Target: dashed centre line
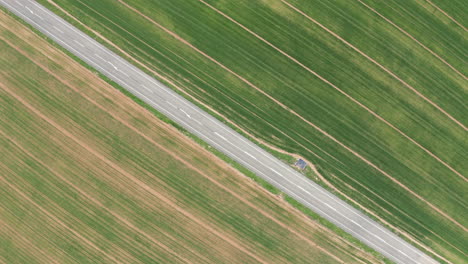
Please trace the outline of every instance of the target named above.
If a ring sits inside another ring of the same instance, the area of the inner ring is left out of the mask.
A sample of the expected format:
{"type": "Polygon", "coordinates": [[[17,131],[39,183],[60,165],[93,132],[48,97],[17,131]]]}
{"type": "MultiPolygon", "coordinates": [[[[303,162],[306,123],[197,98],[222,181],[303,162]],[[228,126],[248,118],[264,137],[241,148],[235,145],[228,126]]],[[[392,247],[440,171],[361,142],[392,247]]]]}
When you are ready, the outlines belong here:
{"type": "Polygon", "coordinates": [[[103,61],[107,61],[106,62],[108,61],[106,60],[99,55],[98,54],[94,54],[95,56],[103,61]]]}
{"type": "Polygon", "coordinates": [[[26,6],[25,7],[30,13],[34,14],[34,12],[26,6]]]}
{"type": "Polygon", "coordinates": [[[107,61],[115,70],[119,70],[118,69],[115,65],[108,61],[107,61]]]}
{"type": "Polygon", "coordinates": [[[180,109],[181,112],[185,114],[188,118],[191,118],[191,116],[186,112],[182,109],[180,109]]]}
{"type": "Polygon", "coordinates": [[[149,88],[146,86],[142,84],[141,83],[141,87],[142,87],[151,93],[153,93],[153,91],[149,88]]]}
{"type": "Polygon", "coordinates": [[[75,43],[82,47],[85,47],[83,44],[76,40],[73,40],[75,43]]]}
{"type": "Polygon", "coordinates": [[[248,152],[244,151],[245,154],[256,160],[259,160],[257,158],[248,152]]]}
{"type": "Polygon", "coordinates": [[[55,26],[53,26],[53,28],[62,34],[64,34],[64,32],[62,30],[55,26]]]}
{"type": "Polygon", "coordinates": [[[174,104],[167,100],[165,102],[172,106],[172,107],[177,108],[174,104]]]}
{"type": "Polygon", "coordinates": [[[221,135],[217,132],[214,132],[214,134],[215,134],[219,137],[226,141],[228,141],[225,137],[221,135]]]}

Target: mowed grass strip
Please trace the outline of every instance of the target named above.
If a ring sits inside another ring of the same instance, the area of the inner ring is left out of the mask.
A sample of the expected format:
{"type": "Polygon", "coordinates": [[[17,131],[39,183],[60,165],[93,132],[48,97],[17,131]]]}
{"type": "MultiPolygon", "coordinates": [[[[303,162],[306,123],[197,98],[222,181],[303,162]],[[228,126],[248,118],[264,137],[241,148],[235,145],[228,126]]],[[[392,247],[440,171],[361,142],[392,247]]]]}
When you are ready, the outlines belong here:
{"type": "Polygon", "coordinates": [[[125,96],[2,12],[0,16],[0,129],[0,189],[2,193],[0,200],[0,261],[8,263],[182,263],[186,262],[205,263],[251,263],[255,262],[274,263],[373,263],[383,261],[361,250],[322,226],[313,222],[279,198],[270,194],[171,127],[158,119],[125,96]]]}
{"type": "MultiPolygon", "coordinates": [[[[315,163],[329,181],[356,201],[372,210],[410,237],[432,248],[440,255],[454,261],[465,260],[466,242],[466,162],[466,131],[396,78],[315,24],[280,0],[250,1],[205,1],[290,55],[386,120],[387,124],[293,61],[200,1],[164,1],[152,2],[141,0],[133,2],[61,0],[55,2],[67,11],[68,16],[49,3],[50,8],[76,24],[70,14],[125,51],[131,61],[138,62],[171,81],[174,88],[182,90],[221,114],[256,138],[292,153],[297,153],[315,163]],[[332,135],[338,142],[319,132],[310,123],[332,135]],[[345,149],[343,145],[354,151],[358,156],[345,149]]],[[[462,100],[466,94],[466,80],[430,52],[358,1],[287,1],[318,21],[388,69],[461,123],[466,124],[466,107],[462,100]]],[[[418,24],[413,25],[402,19],[389,18],[411,34],[432,22],[431,37],[419,38],[422,44],[432,50],[460,72],[466,74],[464,59],[466,41],[459,29],[446,24],[422,7],[417,7],[418,24]]]]}

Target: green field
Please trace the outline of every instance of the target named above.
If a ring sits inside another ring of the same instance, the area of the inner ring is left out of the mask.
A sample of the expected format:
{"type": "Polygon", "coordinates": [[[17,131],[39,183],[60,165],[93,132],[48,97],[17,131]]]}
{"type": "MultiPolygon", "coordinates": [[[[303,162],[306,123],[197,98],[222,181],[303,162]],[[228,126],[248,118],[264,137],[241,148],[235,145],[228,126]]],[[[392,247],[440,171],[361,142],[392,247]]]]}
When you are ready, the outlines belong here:
{"type": "Polygon", "coordinates": [[[368,253],[316,222],[311,220],[277,196],[271,194],[172,127],[162,121],[120,92],[5,13],[0,10],[0,122],[0,253],[0,263],[274,263],[382,263],[382,259],[368,253]]]}
{"type": "Polygon", "coordinates": [[[466,1],[460,0],[449,1],[439,0],[429,0],[431,1],[426,0],[431,7],[431,11],[435,11],[436,8],[440,13],[444,14],[447,18],[451,20],[452,26],[459,26],[465,29],[465,32],[468,26],[468,22],[466,19],[466,10],[468,7],[466,1]]]}
{"type": "MultiPolygon", "coordinates": [[[[351,1],[345,0],[323,1],[289,1],[290,6],[281,0],[233,1],[161,0],[109,1],[54,0],[67,14],[46,0],[41,2],[88,33],[98,33],[107,39],[96,38],[110,47],[115,44],[129,55],[128,59],[151,73],[161,74],[171,86],[193,100],[211,109],[253,137],[263,142],[303,157],[315,164],[328,181],[351,199],[373,212],[413,242],[431,249],[442,260],[459,263],[466,262],[468,247],[467,186],[464,174],[468,171],[466,129],[468,118],[466,105],[467,91],[467,34],[462,28],[425,1],[351,1]],[[312,21],[308,17],[316,21],[345,40],[348,45],[312,21]]],[[[462,25],[467,23],[458,9],[454,16],[462,25]]],[[[466,9],[461,0],[456,5],[466,9]]]]}

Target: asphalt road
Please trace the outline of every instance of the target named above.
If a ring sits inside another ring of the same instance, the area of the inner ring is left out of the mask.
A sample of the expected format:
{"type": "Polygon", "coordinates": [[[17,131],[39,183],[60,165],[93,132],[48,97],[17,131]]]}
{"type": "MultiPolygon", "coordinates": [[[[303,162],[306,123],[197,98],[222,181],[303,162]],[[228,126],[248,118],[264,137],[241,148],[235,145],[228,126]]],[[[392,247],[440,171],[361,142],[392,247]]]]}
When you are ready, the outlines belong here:
{"type": "Polygon", "coordinates": [[[395,262],[408,264],[415,263],[437,263],[437,262],[346,203],[291,168],[219,121],[214,118],[170,89],[109,50],[50,11],[34,1],[28,0],[0,0],[0,4],[40,31],[91,66],[189,131],[267,181],[312,210],[395,262]]]}

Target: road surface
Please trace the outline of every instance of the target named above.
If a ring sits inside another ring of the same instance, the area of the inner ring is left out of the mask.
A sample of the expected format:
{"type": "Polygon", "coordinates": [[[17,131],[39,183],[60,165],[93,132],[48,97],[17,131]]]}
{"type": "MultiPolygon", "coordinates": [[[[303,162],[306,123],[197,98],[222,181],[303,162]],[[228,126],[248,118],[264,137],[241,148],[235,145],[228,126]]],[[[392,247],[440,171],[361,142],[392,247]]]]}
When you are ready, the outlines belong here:
{"type": "Polygon", "coordinates": [[[172,90],[109,50],[50,11],[32,0],[0,0],[0,4],[85,62],[189,131],[267,181],[285,193],[390,259],[398,263],[410,264],[415,263],[438,263],[414,247],[363,214],[285,164],[179,95],[172,90]]]}

